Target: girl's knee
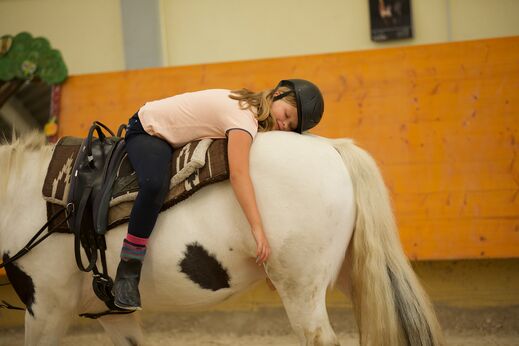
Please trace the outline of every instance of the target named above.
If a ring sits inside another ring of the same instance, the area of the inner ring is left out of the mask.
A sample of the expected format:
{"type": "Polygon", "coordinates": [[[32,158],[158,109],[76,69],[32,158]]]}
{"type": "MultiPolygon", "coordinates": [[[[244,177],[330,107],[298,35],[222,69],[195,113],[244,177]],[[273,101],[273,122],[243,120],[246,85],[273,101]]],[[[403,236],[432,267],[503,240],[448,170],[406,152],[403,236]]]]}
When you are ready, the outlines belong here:
{"type": "Polygon", "coordinates": [[[141,193],[148,193],[151,195],[155,195],[162,194],[166,187],[162,179],[158,179],[154,178],[146,177],[147,178],[139,179],[139,188],[141,193]]]}

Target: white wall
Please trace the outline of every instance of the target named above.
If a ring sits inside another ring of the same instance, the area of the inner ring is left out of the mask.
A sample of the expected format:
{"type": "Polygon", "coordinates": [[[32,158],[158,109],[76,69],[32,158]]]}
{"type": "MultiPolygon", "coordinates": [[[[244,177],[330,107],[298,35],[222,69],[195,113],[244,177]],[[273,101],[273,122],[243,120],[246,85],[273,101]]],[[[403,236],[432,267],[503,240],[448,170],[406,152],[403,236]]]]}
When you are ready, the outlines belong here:
{"type": "MultiPolygon", "coordinates": [[[[384,43],[375,43],[370,40],[369,25],[368,0],[287,0],[283,1],[265,0],[260,1],[244,0],[160,0],[160,15],[164,66],[180,65],[311,54],[376,48],[392,46],[435,43],[460,40],[519,35],[519,0],[412,0],[414,39],[384,43]]],[[[120,0],[0,0],[0,35],[28,31],[37,36],[45,36],[62,52],[71,74],[125,70],[121,12],[120,0]]]]}
{"type": "Polygon", "coordinates": [[[450,5],[453,19],[452,26],[453,40],[463,40],[487,38],[519,35],[519,0],[450,0],[450,5]]]}
{"type": "Polygon", "coordinates": [[[43,36],[49,40],[52,47],[61,51],[70,74],[91,73],[124,69],[124,59],[120,4],[120,0],[0,0],[0,35],[10,34],[14,35],[22,31],[27,31],[36,37],[43,36]]]}
{"type": "Polygon", "coordinates": [[[166,60],[169,65],[178,65],[323,53],[408,45],[436,43],[448,41],[519,35],[519,0],[411,0],[414,37],[410,39],[377,44],[370,40],[369,0],[264,0],[260,2],[247,0],[162,0],[165,43],[166,60]]]}
{"type": "Polygon", "coordinates": [[[407,44],[419,44],[445,41],[448,37],[445,17],[446,9],[446,1],[417,0],[413,1],[413,12],[416,31],[414,39],[382,44],[373,43],[370,39],[369,9],[368,0],[286,0],[282,1],[272,0],[254,1],[232,0],[221,1],[207,0],[163,0],[164,25],[167,37],[165,50],[169,64],[173,65],[300,55],[375,48],[407,44]]]}

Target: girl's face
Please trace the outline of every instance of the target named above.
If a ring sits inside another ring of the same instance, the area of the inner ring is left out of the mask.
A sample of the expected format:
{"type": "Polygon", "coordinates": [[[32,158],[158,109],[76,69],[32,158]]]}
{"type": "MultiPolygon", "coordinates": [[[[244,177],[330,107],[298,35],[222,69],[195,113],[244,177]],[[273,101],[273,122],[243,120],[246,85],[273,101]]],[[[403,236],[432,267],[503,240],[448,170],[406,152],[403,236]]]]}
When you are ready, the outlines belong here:
{"type": "Polygon", "coordinates": [[[271,105],[271,115],[275,118],[274,130],[287,131],[294,131],[297,127],[298,119],[297,108],[284,101],[283,99],[274,101],[271,105]]]}

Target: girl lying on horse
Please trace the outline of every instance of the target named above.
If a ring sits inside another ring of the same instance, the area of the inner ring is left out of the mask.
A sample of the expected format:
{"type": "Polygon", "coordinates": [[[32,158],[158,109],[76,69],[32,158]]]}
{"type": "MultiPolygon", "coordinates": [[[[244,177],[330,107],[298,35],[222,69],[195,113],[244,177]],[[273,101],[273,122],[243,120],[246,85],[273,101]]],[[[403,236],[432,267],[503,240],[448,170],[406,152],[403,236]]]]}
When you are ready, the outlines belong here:
{"type": "Polygon", "coordinates": [[[317,86],[308,81],[299,79],[281,80],[275,88],[256,93],[243,89],[239,90],[213,89],[187,93],[147,103],[129,120],[125,139],[128,156],[137,175],[140,189],[130,216],[127,235],[123,242],[121,257],[114,284],[115,305],[122,309],[137,310],[141,308],[140,296],[138,288],[142,264],[145,257],[147,244],[156,222],[161,207],[169,189],[170,165],[173,148],[178,148],[189,142],[205,138],[228,138],[228,155],[231,185],[238,201],[250,225],[252,234],[257,244],[256,256],[258,265],[264,263],[269,257],[270,247],[264,231],[249,171],[249,152],[256,133],[272,130],[302,132],[310,129],[319,123],[324,109],[324,100],[317,86]]]}

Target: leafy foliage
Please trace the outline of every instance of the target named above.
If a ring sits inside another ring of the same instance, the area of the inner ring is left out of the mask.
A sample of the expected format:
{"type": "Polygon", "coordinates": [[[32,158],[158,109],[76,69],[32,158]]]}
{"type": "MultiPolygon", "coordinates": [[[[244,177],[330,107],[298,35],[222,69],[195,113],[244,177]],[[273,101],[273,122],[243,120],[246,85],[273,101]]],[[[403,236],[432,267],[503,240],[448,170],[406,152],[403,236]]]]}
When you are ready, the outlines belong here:
{"type": "Polygon", "coordinates": [[[23,32],[13,37],[9,35],[3,36],[0,38],[3,48],[0,52],[0,80],[5,81],[9,81],[13,79],[30,79],[37,77],[49,84],[61,84],[67,77],[67,69],[60,52],[58,50],[52,49],[47,39],[42,37],[34,38],[28,32],[23,32]]]}

